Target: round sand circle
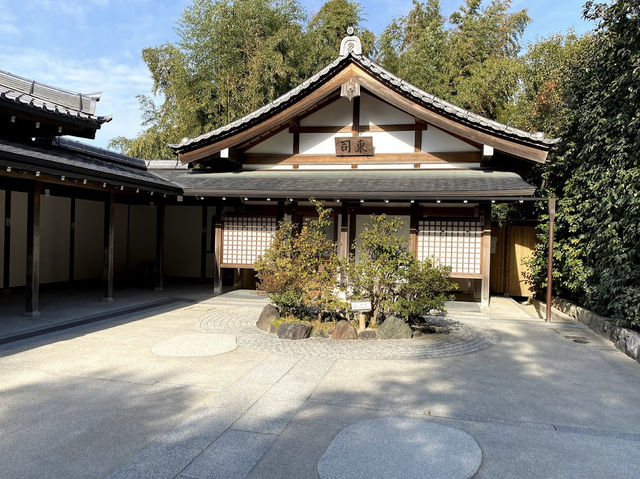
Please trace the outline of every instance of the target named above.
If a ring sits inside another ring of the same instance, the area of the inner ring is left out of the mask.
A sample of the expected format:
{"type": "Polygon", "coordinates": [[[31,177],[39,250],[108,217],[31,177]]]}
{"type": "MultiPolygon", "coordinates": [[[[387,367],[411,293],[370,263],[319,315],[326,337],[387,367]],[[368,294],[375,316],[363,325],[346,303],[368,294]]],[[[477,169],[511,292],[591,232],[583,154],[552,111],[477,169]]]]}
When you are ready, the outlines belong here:
{"type": "Polygon", "coordinates": [[[482,452],[474,438],[466,432],[421,419],[390,417],[363,421],[346,427],[332,441],[318,464],[318,472],[320,479],[416,478],[421,477],[433,479],[470,479],[478,470],[482,461],[482,452]]]}
{"type": "Polygon", "coordinates": [[[167,357],[196,357],[213,356],[229,352],[237,348],[236,336],[225,334],[187,334],[173,337],[155,344],[152,348],[152,351],[155,355],[167,357]]]}

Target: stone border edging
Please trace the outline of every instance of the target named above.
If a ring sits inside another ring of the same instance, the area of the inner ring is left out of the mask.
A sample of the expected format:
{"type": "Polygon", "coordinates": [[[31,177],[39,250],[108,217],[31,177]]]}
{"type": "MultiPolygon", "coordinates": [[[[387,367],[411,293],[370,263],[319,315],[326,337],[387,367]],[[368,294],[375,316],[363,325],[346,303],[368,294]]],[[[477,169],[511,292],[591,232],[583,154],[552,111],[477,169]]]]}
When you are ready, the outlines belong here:
{"type": "MultiPolygon", "coordinates": [[[[615,321],[559,298],[552,298],[552,316],[560,314],[560,319],[564,320],[564,316],[580,322],[584,324],[597,333],[613,342],[616,347],[621,351],[638,362],[640,362],[640,333],[629,329],[616,326],[615,321]]],[[[531,300],[531,302],[541,315],[546,307],[545,303],[535,300],[531,300]]]]}

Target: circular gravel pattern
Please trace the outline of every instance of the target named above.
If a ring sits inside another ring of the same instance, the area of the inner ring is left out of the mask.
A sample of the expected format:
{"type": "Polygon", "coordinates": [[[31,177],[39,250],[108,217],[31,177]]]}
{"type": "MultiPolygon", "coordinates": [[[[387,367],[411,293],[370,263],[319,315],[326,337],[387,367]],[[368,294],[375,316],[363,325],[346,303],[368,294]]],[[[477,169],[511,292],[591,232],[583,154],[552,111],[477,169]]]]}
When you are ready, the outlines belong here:
{"type": "Polygon", "coordinates": [[[321,338],[311,338],[303,340],[283,340],[257,329],[255,324],[264,305],[241,306],[216,306],[199,321],[199,328],[204,331],[233,333],[236,337],[238,346],[250,349],[295,354],[303,356],[314,356],[344,359],[403,359],[447,357],[471,353],[488,348],[498,341],[498,333],[479,323],[475,325],[447,319],[440,320],[447,323],[449,333],[425,335],[419,338],[391,340],[336,340],[321,338]]]}
{"type": "Polygon", "coordinates": [[[480,467],[482,460],[482,452],[474,438],[464,431],[419,419],[389,417],[363,421],[349,426],[341,431],[333,440],[318,464],[318,472],[320,479],[420,478],[441,479],[466,479],[472,477],[480,467]]]}
{"type": "Polygon", "coordinates": [[[155,344],[152,348],[152,352],[158,356],[171,357],[195,357],[214,356],[232,351],[237,348],[237,344],[235,336],[224,334],[187,334],[173,337],[155,344]]]}

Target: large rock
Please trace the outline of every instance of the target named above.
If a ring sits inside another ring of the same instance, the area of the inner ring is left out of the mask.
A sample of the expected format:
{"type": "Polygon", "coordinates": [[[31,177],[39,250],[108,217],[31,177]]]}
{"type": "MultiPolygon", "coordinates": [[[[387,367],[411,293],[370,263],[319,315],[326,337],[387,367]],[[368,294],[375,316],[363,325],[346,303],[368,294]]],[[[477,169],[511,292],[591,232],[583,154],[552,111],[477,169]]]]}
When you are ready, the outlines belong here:
{"type": "Polygon", "coordinates": [[[349,322],[345,320],[342,320],[337,322],[335,327],[331,335],[331,339],[358,339],[358,333],[354,326],[349,322]]]}
{"type": "Polygon", "coordinates": [[[378,339],[378,335],[376,330],[369,329],[365,329],[365,330],[359,332],[358,334],[358,338],[364,340],[373,340],[378,339]]]}
{"type": "Polygon", "coordinates": [[[312,329],[311,325],[307,323],[295,322],[296,323],[285,323],[281,324],[278,330],[277,334],[280,339],[284,339],[295,340],[305,339],[309,337],[312,329]]]}
{"type": "Polygon", "coordinates": [[[407,339],[412,337],[412,328],[402,319],[395,316],[387,316],[383,324],[378,330],[378,336],[382,339],[407,339]]]}
{"type": "Polygon", "coordinates": [[[257,327],[262,330],[271,333],[276,333],[276,328],[271,322],[279,317],[279,313],[276,307],[268,303],[263,309],[256,324],[257,327]]]}

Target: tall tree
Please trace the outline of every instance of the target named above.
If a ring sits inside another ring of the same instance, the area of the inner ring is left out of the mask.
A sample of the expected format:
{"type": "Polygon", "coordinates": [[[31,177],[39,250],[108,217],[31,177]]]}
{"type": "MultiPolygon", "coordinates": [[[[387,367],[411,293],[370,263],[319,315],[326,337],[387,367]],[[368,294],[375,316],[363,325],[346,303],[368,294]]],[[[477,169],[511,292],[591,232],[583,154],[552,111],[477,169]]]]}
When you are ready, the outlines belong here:
{"type": "MultiPolygon", "coordinates": [[[[557,292],[572,298],[602,314],[616,318],[625,324],[640,328],[640,163],[638,155],[640,148],[640,82],[640,3],[636,0],[618,0],[608,4],[587,2],[584,11],[585,18],[597,22],[597,28],[588,48],[584,48],[577,63],[571,69],[565,95],[567,118],[562,130],[563,140],[546,176],[551,191],[559,196],[556,250],[557,292]]],[[[540,280],[545,265],[544,255],[539,253],[534,272],[540,280]]]]}

